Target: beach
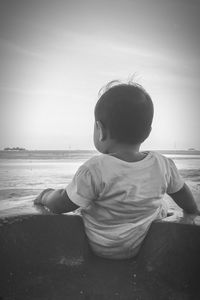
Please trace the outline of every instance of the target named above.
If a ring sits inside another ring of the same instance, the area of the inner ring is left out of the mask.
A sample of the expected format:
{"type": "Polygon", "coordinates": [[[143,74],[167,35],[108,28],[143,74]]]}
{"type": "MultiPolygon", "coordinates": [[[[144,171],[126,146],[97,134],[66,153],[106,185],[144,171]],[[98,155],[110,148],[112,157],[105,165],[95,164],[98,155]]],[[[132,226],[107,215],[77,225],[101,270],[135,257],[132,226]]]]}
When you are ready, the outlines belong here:
{"type": "MultiPolygon", "coordinates": [[[[49,187],[57,189],[60,188],[65,188],[72,178],[79,166],[85,161],[93,156],[99,154],[95,151],[86,150],[82,151],[78,150],[64,151],[50,151],[0,151],[0,207],[8,205],[9,207],[17,201],[29,199],[33,199],[37,195],[44,189],[49,187]]],[[[200,208],[200,153],[196,152],[166,152],[163,154],[173,159],[181,175],[190,187],[198,205],[200,208]]],[[[174,209],[178,209],[176,205],[168,199],[170,208],[174,209]]]]}

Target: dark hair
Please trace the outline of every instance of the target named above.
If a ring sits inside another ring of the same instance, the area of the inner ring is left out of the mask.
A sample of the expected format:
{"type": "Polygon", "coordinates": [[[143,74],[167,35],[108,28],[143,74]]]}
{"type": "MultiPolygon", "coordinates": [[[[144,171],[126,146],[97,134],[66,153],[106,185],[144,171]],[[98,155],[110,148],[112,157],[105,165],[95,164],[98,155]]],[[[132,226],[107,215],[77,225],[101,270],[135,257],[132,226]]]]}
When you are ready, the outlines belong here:
{"type": "Polygon", "coordinates": [[[145,91],[143,87],[138,84],[134,83],[122,84],[118,82],[113,81],[107,85],[103,93],[100,97],[95,107],[95,120],[101,121],[103,125],[110,132],[110,137],[121,143],[132,144],[142,143],[148,136],[150,131],[153,117],[153,104],[149,94],[145,91]]]}

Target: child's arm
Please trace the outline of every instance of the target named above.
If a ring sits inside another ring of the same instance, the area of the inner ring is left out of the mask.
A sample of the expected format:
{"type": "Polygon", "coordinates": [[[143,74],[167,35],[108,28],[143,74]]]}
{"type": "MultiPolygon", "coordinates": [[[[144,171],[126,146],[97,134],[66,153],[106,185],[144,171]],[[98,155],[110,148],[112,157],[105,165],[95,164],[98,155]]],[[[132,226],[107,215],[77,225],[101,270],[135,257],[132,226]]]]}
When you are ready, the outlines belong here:
{"type": "Polygon", "coordinates": [[[76,209],[80,207],[78,206],[72,202],[69,198],[65,189],[53,190],[55,189],[46,189],[34,200],[34,204],[38,205],[37,204],[45,206],[52,212],[58,214],[69,212],[76,210],[76,209]]]}
{"type": "Polygon", "coordinates": [[[200,215],[200,212],[197,206],[193,196],[190,190],[186,184],[184,184],[182,188],[179,191],[169,195],[175,202],[178,206],[182,208],[186,213],[191,214],[195,214],[200,215]]]}
{"type": "Polygon", "coordinates": [[[53,190],[55,189],[46,189],[42,192],[40,194],[34,201],[35,204],[46,206],[51,212],[59,214],[74,211],[80,207],[84,208],[91,204],[92,201],[98,197],[97,192],[97,186],[101,185],[96,183],[97,179],[89,169],[88,166],[82,165],[77,171],[72,180],[66,187],[65,189],[53,190]]]}

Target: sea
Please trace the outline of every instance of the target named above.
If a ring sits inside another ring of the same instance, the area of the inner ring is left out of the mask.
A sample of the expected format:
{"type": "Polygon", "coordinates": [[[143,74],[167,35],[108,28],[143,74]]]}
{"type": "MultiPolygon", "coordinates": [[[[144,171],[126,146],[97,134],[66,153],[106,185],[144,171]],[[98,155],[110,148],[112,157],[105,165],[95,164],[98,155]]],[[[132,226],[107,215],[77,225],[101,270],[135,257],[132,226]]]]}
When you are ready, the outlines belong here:
{"type": "MultiPolygon", "coordinates": [[[[35,196],[41,192],[44,188],[56,188],[54,189],[64,188],[70,181],[81,164],[93,156],[99,154],[94,150],[55,150],[57,151],[50,150],[34,151],[22,150],[17,151],[11,150],[5,151],[1,150],[0,153],[0,200],[8,201],[12,201],[29,196],[35,196]]],[[[195,198],[200,206],[200,151],[190,150],[192,151],[159,151],[164,155],[173,159],[181,175],[190,187],[195,198]]]]}

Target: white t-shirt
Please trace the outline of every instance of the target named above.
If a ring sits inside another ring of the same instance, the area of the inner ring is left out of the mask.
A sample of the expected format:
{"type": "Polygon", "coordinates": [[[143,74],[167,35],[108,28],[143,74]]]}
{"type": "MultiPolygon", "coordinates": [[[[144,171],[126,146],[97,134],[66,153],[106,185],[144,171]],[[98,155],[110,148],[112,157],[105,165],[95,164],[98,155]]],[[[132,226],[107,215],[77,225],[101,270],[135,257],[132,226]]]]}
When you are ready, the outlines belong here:
{"type": "Polygon", "coordinates": [[[87,161],[79,168],[70,184],[66,188],[67,193],[72,202],[82,207],[82,215],[86,233],[92,248],[97,255],[109,258],[127,258],[136,255],[147,232],[153,220],[158,219],[162,217],[163,203],[163,197],[165,193],[174,193],[181,189],[184,183],[173,161],[156,152],[148,152],[147,156],[143,160],[136,162],[126,162],[110,155],[103,154],[93,157],[87,161]]]}

